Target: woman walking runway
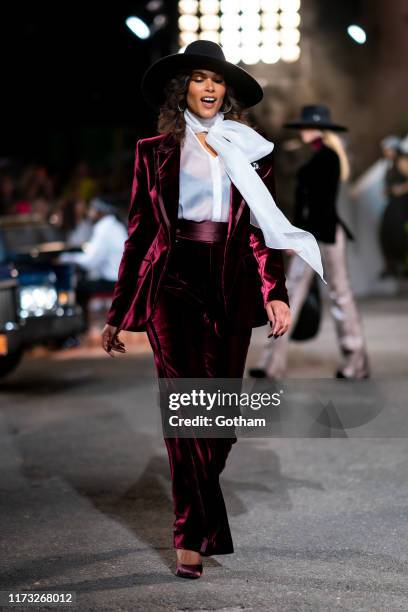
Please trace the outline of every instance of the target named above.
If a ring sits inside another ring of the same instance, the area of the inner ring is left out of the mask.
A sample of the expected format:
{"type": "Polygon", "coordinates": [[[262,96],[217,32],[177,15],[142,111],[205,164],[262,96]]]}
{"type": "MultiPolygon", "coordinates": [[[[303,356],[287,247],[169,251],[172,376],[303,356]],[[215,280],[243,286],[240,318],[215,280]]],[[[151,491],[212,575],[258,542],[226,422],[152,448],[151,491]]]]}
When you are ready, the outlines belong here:
{"type": "MultiPolygon", "coordinates": [[[[263,94],[260,85],[244,70],[226,61],[221,46],[201,39],[188,45],[183,53],[167,56],[154,63],[144,75],[142,90],[145,97],[159,113],[158,136],[141,140],[137,144],[135,170],[129,214],[129,236],[126,242],[112,303],[102,335],[103,348],[113,357],[112,351],[126,352],[118,334],[121,329],[148,332],[159,379],[194,378],[242,378],[252,328],[271,322],[271,333],[278,337],[287,332],[290,316],[281,249],[294,248],[321,274],[322,270],[319,249],[313,236],[292,226],[274,203],[272,144],[247,124],[244,110],[261,101],[263,94]]],[[[175,518],[173,543],[177,553],[176,575],[186,578],[199,578],[202,572],[202,556],[232,553],[234,549],[219,480],[232,444],[237,440],[235,435],[228,438],[165,437],[170,467],[175,518]]]]}

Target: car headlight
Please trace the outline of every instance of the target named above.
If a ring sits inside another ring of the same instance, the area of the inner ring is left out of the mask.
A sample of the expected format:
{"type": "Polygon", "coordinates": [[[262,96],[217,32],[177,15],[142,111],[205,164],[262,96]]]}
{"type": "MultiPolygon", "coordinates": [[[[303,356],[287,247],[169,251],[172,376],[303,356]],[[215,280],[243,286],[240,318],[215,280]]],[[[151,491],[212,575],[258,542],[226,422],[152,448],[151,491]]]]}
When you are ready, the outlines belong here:
{"type": "Polygon", "coordinates": [[[56,307],[58,297],[55,288],[43,286],[28,286],[20,289],[20,314],[22,317],[35,316],[40,316],[45,313],[52,310],[56,307]]]}

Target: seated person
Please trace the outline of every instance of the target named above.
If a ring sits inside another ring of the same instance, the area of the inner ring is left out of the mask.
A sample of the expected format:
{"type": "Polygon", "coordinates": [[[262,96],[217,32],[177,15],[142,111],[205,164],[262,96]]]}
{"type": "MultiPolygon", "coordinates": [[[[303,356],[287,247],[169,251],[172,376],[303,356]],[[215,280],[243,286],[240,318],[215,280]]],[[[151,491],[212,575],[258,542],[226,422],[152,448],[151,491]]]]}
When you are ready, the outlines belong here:
{"type": "Polygon", "coordinates": [[[90,239],[84,246],[84,252],[74,253],[62,253],[57,260],[62,263],[76,263],[84,272],[77,285],[77,300],[83,309],[86,329],[89,323],[88,304],[89,299],[93,294],[103,291],[113,291],[118,275],[119,267],[127,234],[126,226],[116,218],[117,208],[111,204],[96,197],[90,202],[88,215],[93,225],[90,239]]]}

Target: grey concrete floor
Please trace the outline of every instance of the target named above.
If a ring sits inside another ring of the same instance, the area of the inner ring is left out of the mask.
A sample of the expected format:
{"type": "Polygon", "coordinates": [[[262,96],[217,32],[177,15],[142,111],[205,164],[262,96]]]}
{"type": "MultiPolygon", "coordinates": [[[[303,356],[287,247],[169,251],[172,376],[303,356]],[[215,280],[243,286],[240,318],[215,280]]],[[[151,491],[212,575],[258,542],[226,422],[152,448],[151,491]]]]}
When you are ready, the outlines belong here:
{"type": "MultiPolygon", "coordinates": [[[[76,610],[200,610],[335,611],[339,610],[370,611],[408,610],[408,440],[404,437],[337,439],[303,438],[241,439],[233,447],[221,479],[236,553],[204,559],[204,575],[199,581],[184,581],[175,577],[171,532],[173,518],[168,463],[156,407],[152,353],[139,348],[112,359],[100,351],[80,350],[27,358],[18,370],[0,384],[0,462],[1,514],[0,590],[76,591],[76,610]]],[[[374,376],[403,385],[408,375],[407,299],[386,299],[361,302],[374,376]]],[[[326,316],[319,338],[290,346],[291,375],[295,377],[331,377],[338,355],[331,321],[326,316]]],[[[251,366],[267,331],[263,327],[255,330],[247,364],[251,366]]],[[[397,416],[403,426],[407,418],[404,407],[397,416]]]]}

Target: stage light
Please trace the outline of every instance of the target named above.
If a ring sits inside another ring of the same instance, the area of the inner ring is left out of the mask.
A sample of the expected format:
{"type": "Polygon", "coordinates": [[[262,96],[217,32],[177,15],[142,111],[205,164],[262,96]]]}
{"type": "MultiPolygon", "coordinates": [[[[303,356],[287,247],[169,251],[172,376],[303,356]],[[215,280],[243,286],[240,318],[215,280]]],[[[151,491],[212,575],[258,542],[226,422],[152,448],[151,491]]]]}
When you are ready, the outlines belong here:
{"type": "Polygon", "coordinates": [[[146,9],[151,12],[156,12],[160,10],[163,6],[163,4],[162,0],[150,0],[146,5],[146,9]]]}
{"type": "Polygon", "coordinates": [[[228,48],[238,47],[239,39],[239,33],[234,30],[224,30],[220,32],[220,43],[223,47],[228,48]]]}
{"type": "Polygon", "coordinates": [[[229,61],[236,64],[237,63],[243,58],[241,56],[242,52],[242,48],[237,46],[231,46],[224,50],[224,51],[227,61],[229,61]]]}
{"type": "Polygon", "coordinates": [[[183,47],[198,39],[198,36],[196,32],[186,31],[181,31],[179,35],[179,45],[183,47]]]}
{"type": "Polygon", "coordinates": [[[207,14],[200,17],[200,24],[201,30],[218,30],[220,25],[220,20],[218,16],[219,15],[207,14]]]}
{"type": "Polygon", "coordinates": [[[240,27],[241,23],[239,15],[234,13],[235,14],[227,14],[221,15],[220,21],[221,27],[224,30],[233,30],[238,31],[240,27]]]}
{"type": "Polygon", "coordinates": [[[282,28],[297,28],[300,24],[300,17],[299,13],[295,12],[284,12],[280,14],[279,19],[280,24],[282,28]]]}
{"type": "Polygon", "coordinates": [[[261,10],[264,12],[278,12],[279,8],[280,8],[280,4],[279,0],[261,0],[260,3],[261,10]]]}
{"type": "Polygon", "coordinates": [[[212,30],[210,31],[202,30],[199,35],[199,38],[202,39],[206,40],[210,40],[214,42],[219,43],[219,33],[216,31],[212,30]]]}
{"type": "Polygon", "coordinates": [[[126,25],[138,38],[143,40],[149,38],[151,34],[150,29],[144,21],[137,17],[131,16],[126,19],[126,25]]]}
{"type": "Polygon", "coordinates": [[[199,6],[201,14],[212,14],[217,15],[219,11],[219,4],[218,0],[201,0],[199,4],[199,6]]]}
{"type": "Polygon", "coordinates": [[[237,4],[236,0],[221,0],[220,5],[220,9],[222,14],[238,13],[239,11],[239,7],[237,4]]]}
{"type": "Polygon", "coordinates": [[[168,17],[164,14],[160,13],[155,16],[153,20],[153,24],[151,28],[150,29],[152,34],[166,26],[168,22],[168,17]]]}
{"type": "Polygon", "coordinates": [[[246,46],[242,46],[241,53],[243,62],[247,64],[255,64],[259,62],[260,58],[260,54],[259,47],[252,45],[244,45],[246,46]]]}
{"type": "Polygon", "coordinates": [[[300,55],[300,50],[299,46],[295,45],[291,45],[289,46],[283,45],[281,48],[281,56],[282,60],[288,63],[294,62],[298,60],[300,55]]]}
{"type": "Polygon", "coordinates": [[[365,32],[360,26],[354,25],[352,25],[348,27],[347,31],[349,35],[353,40],[359,44],[364,44],[366,41],[367,37],[365,32]]]}
{"type": "Polygon", "coordinates": [[[278,15],[277,13],[264,13],[261,17],[261,23],[263,28],[264,28],[273,29],[271,28],[277,29],[279,24],[279,20],[278,15]]]}
{"type": "Polygon", "coordinates": [[[299,11],[300,7],[300,0],[280,0],[279,5],[280,10],[283,12],[295,12],[299,11]]]}
{"type": "Polygon", "coordinates": [[[248,11],[248,12],[242,14],[240,19],[240,23],[242,30],[259,30],[261,23],[260,15],[256,12],[252,13],[248,11]]]}
{"type": "Polygon", "coordinates": [[[281,55],[280,48],[276,45],[262,45],[260,48],[260,57],[263,62],[269,64],[277,63],[281,59],[281,55]]]}
{"type": "Polygon", "coordinates": [[[251,46],[255,48],[259,49],[260,44],[262,44],[262,35],[261,31],[257,30],[244,30],[238,34],[241,34],[242,45],[247,47],[251,46]]]}
{"type": "Polygon", "coordinates": [[[198,31],[199,29],[199,21],[198,17],[191,15],[187,15],[185,14],[180,16],[178,21],[180,29],[181,30],[193,31],[198,31]]]}
{"type": "Polygon", "coordinates": [[[179,10],[180,14],[190,14],[195,15],[197,12],[198,6],[198,2],[195,0],[180,0],[179,3],[179,10]]]}
{"type": "Polygon", "coordinates": [[[279,33],[280,40],[283,46],[284,45],[289,46],[296,45],[299,43],[300,39],[300,31],[297,29],[281,29],[279,33]]]}
{"type": "Polygon", "coordinates": [[[243,0],[241,3],[240,9],[243,14],[246,13],[255,13],[260,11],[260,0],[251,0],[249,4],[247,0],[243,0]]]}
{"type": "Polygon", "coordinates": [[[280,37],[279,32],[275,29],[265,29],[260,32],[261,36],[261,40],[264,46],[267,47],[276,46],[278,45],[280,41],[280,37]]]}
{"type": "Polygon", "coordinates": [[[278,61],[293,62],[300,58],[300,0],[201,0],[197,2],[193,0],[179,0],[179,44],[188,44],[197,38],[212,40],[222,45],[225,56],[235,63],[242,61],[248,64],[262,62],[272,64],[278,61]]]}

